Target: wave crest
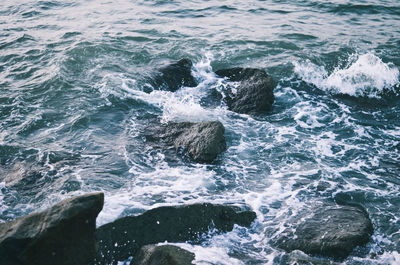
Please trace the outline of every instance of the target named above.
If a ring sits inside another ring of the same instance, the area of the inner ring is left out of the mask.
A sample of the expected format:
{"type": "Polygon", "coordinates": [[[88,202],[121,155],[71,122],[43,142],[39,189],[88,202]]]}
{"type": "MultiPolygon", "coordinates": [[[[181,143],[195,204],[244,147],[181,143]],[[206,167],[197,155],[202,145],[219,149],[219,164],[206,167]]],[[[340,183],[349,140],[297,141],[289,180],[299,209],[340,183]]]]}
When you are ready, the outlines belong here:
{"type": "Polygon", "coordinates": [[[346,94],[351,96],[360,97],[378,98],[387,91],[395,92],[395,88],[399,83],[399,69],[391,63],[385,63],[378,57],[371,53],[361,55],[351,55],[347,64],[344,68],[337,67],[329,74],[323,66],[318,66],[307,60],[303,62],[293,62],[294,68],[294,72],[304,81],[312,84],[322,90],[335,94],[346,94]]]}

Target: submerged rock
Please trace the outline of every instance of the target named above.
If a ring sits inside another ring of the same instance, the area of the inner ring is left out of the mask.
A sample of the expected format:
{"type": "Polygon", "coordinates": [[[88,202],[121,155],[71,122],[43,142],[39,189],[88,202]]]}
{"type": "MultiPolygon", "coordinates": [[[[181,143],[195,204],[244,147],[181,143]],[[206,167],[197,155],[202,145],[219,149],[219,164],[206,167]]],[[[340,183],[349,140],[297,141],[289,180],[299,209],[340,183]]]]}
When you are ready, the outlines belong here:
{"type": "Polygon", "coordinates": [[[221,122],[217,121],[207,121],[209,122],[189,123],[191,122],[173,123],[152,127],[146,133],[146,138],[149,143],[153,143],[164,149],[174,148],[178,153],[188,154],[191,159],[198,162],[211,162],[222,152],[226,150],[225,129],[221,122]]]}
{"type": "Polygon", "coordinates": [[[275,245],[287,251],[300,250],[308,254],[327,256],[336,259],[342,259],[347,257],[352,252],[355,247],[364,245],[368,242],[373,231],[371,222],[365,210],[359,207],[353,206],[346,206],[330,205],[325,207],[320,207],[314,210],[314,213],[307,217],[301,216],[297,217],[298,221],[292,224],[294,231],[291,229],[286,229],[276,240],[275,245]]]}
{"type": "Polygon", "coordinates": [[[194,260],[195,256],[194,254],[188,251],[176,246],[170,245],[163,245],[159,246],[153,245],[149,245],[142,247],[134,259],[129,265],[191,265],[194,260]]]}
{"type": "Polygon", "coordinates": [[[248,227],[256,217],[255,213],[251,211],[241,211],[236,207],[208,204],[210,203],[204,203],[185,206],[176,206],[162,207],[150,210],[138,216],[130,216],[121,218],[111,223],[102,226],[98,228],[96,234],[100,251],[98,260],[100,264],[111,264],[109,263],[125,260],[129,257],[136,255],[136,253],[142,246],[166,241],[171,242],[184,242],[190,240],[197,240],[204,234],[208,233],[210,229],[214,228],[221,232],[231,231],[235,224],[248,227]]]}
{"type": "Polygon", "coordinates": [[[103,206],[104,198],[103,193],[93,193],[65,200],[42,212],[32,214],[22,217],[10,222],[0,224],[0,264],[5,265],[51,265],[55,264],[62,265],[66,265],[87,264],[93,261],[96,255],[96,242],[95,238],[96,218],[103,206]]]}
{"type": "Polygon", "coordinates": [[[192,63],[189,59],[182,59],[178,61],[158,69],[158,72],[154,76],[151,82],[155,89],[159,89],[166,90],[174,92],[183,86],[189,87],[193,87],[197,86],[197,82],[191,73],[192,63]]]}
{"type": "Polygon", "coordinates": [[[231,88],[225,93],[227,94],[225,100],[229,109],[237,113],[254,114],[258,114],[272,109],[272,105],[274,101],[274,96],[273,92],[274,88],[274,84],[271,78],[264,70],[251,68],[232,68],[228,69],[222,69],[215,72],[219,76],[228,78],[229,81],[236,82],[240,82],[236,88],[231,88]]]}

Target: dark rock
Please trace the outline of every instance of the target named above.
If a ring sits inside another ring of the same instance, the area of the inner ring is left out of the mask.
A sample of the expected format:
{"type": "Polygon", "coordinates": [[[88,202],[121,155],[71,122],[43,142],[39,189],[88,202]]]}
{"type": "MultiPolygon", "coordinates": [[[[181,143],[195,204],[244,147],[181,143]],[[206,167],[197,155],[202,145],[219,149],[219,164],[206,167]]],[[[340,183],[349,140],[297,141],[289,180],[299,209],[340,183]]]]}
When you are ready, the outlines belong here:
{"type": "Polygon", "coordinates": [[[55,264],[62,265],[68,265],[87,264],[95,259],[96,253],[96,242],[95,237],[96,217],[103,207],[104,197],[103,193],[94,193],[65,200],[42,212],[32,214],[22,217],[10,222],[0,224],[0,264],[5,265],[51,265],[55,264]]]}
{"type": "Polygon", "coordinates": [[[215,121],[208,121],[210,122],[189,123],[191,122],[171,123],[165,125],[153,126],[145,133],[148,143],[152,143],[163,149],[173,148],[180,153],[188,154],[194,161],[201,162],[211,162],[222,152],[226,150],[225,129],[221,122],[215,121]]]}
{"type": "Polygon", "coordinates": [[[197,82],[191,73],[192,63],[189,59],[181,59],[181,60],[158,69],[158,72],[154,76],[151,82],[154,88],[157,89],[166,90],[174,92],[183,86],[189,87],[193,87],[197,86],[197,82]]]}
{"type": "Polygon", "coordinates": [[[187,151],[192,159],[196,161],[205,162],[210,162],[214,160],[220,153],[226,150],[225,129],[221,122],[215,121],[205,122],[197,123],[193,124],[189,127],[181,134],[175,139],[174,143],[175,149],[182,149],[187,151]]]}
{"type": "Polygon", "coordinates": [[[364,245],[368,242],[373,231],[371,222],[365,210],[360,207],[352,206],[348,206],[329,205],[324,207],[319,207],[314,209],[314,213],[304,219],[304,215],[297,217],[297,223],[290,224],[295,230],[287,229],[279,236],[274,244],[279,247],[287,251],[300,250],[308,254],[325,256],[340,260],[347,257],[351,253],[355,247],[364,245]]]}
{"type": "Polygon", "coordinates": [[[130,216],[121,218],[111,223],[102,226],[98,228],[96,233],[100,251],[98,260],[100,264],[111,264],[109,263],[125,260],[129,257],[134,255],[142,246],[166,241],[171,242],[184,242],[190,240],[198,240],[204,234],[209,232],[209,229],[214,228],[221,232],[232,231],[234,224],[249,226],[256,216],[254,212],[250,211],[241,211],[236,207],[227,206],[205,203],[185,206],[172,207],[162,207],[150,210],[138,216],[130,216]]]}
{"type": "Polygon", "coordinates": [[[251,68],[233,68],[229,69],[222,69],[215,72],[219,76],[228,78],[229,81],[236,82],[240,82],[238,86],[234,89],[231,88],[227,91],[225,100],[229,109],[237,113],[254,114],[259,114],[263,112],[271,110],[274,100],[274,96],[273,92],[274,88],[274,84],[271,78],[264,70],[251,68]]]}
{"type": "Polygon", "coordinates": [[[192,265],[192,261],[194,260],[195,256],[194,254],[188,251],[173,245],[163,245],[159,246],[153,245],[148,245],[141,248],[137,255],[134,259],[129,265],[192,265]]]}

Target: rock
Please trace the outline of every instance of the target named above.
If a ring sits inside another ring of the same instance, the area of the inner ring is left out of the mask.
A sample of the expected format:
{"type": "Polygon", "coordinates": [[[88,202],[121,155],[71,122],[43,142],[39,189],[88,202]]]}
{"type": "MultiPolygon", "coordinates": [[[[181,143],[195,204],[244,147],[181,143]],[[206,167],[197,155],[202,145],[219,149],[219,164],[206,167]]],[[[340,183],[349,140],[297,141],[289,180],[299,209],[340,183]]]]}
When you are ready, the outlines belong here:
{"type": "Polygon", "coordinates": [[[137,255],[134,259],[129,265],[192,265],[192,261],[194,261],[195,255],[188,251],[173,245],[163,245],[159,246],[153,245],[148,245],[141,248],[137,255]]]}
{"type": "Polygon", "coordinates": [[[214,160],[220,153],[226,150],[225,129],[221,122],[215,121],[211,121],[209,122],[204,122],[192,124],[177,137],[174,142],[174,145],[177,150],[182,149],[187,151],[192,159],[196,161],[203,162],[210,162],[214,160]]]}
{"type": "Polygon", "coordinates": [[[274,84],[271,78],[264,70],[251,68],[233,68],[229,69],[222,69],[215,72],[219,76],[228,78],[229,81],[236,82],[240,82],[236,88],[232,89],[232,86],[226,93],[227,95],[225,99],[229,109],[237,113],[252,114],[259,114],[263,112],[271,110],[274,100],[274,96],[273,92],[274,88],[274,84]]]}
{"type": "Polygon", "coordinates": [[[192,63],[189,59],[181,59],[181,60],[160,68],[153,78],[151,82],[154,88],[157,89],[166,90],[174,92],[183,86],[189,87],[193,87],[197,86],[197,82],[191,73],[192,63]]]}
{"type": "Polygon", "coordinates": [[[0,264],[5,265],[52,265],[56,264],[61,265],[68,265],[87,264],[93,261],[96,255],[96,242],[95,238],[96,218],[103,206],[104,198],[103,193],[93,193],[65,200],[44,211],[32,214],[22,217],[10,222],[0,224],[0,264]]]}
{"type": "Polygon", "coordinates": [[[171,242],[184,242],[190,240],[197,240],[204,234],[208,233],[211,228],[215,228],[220,232],[224,232],[231,231],[235,224],[248,227],[256,216],[254,212],[250,211],[242,211],[241,213],[239,208],[235,207],[204,203],[185,206],[174,206],[162,207],[150,210],[138,216],[130,216],[121,218],[111,223],[106,224],[98,228],[96,233],[100,251],[98,261],[101,264],[109,264],[113,262],[122,261],[131,256],[135,256],[137,251],[144,245],[153,244],[166,241],[171,242]]]}
{"type": "Polygon", "coordinates": [[[154,125],[145,133],[147,141],[164,149],[174,148],[178,153],[188,154],[191,159],[198,162],[211,162],[222,152],[226,150],[225,129],[221,122],[215,121],[208,121],[210,122],[189,123],[191,122],[171,123],[165,125],[155,126],[154,125]]]}
{"type": "Polygon", "coordinates": [[[297,217],[297,223],[291,224],[295,230],[287,229],[277,238],[275,245],[287,251],[300,250],[308,254],[316,255],[320,255],[333,258],[339,260],[347,257],[352,252],[355,247],[364,245],[368,242],[373,231],[371,222],[365,210],[360,207],[347,205],[347,206],[330,205],[323,207],[319,207],[315,209],[313,214],[308,217],[304,218],[304,215],[297,217]]]}

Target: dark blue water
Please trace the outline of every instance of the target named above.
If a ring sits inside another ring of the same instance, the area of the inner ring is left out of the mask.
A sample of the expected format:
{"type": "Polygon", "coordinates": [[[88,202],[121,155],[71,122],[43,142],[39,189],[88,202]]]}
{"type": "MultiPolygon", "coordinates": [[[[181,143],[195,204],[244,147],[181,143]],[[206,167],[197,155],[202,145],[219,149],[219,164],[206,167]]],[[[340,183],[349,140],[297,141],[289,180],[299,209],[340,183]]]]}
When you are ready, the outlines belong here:
{"type": "Polygon", "coordinates": [[[343,264],[400,264],[400,87],[400,4],[398,0],[334,1],[226,1],[61,1],[3,0],[0,4],[0,221],[6,221],[46,207],[64,198],[92,191],[104,191],[106,196],[105,206],[97,221],[100,225],[125,215],[137,214],[156,206],[208,202],[247,205],[257,213],[257,220],[250,229],[236,228],[233,232],[209,238],[201,245],[179,244],[196,253],[197,264],[313,264],[302,253],[286,254],[269,243],[279,232],[284,222],[297,212],[326,200],[343,200],[363,204],[371,218],[375,231],[369,244],[345,260],[343,264]],[[228,149],[211,165],[171,160],[164,154],[144,143],[143,134],[152,119],[159,117],[163,122],[219,120],[225,125],[228,149]],[[237,114],[229,111],[223,104],[210,107],[203,100],[213,88],[219,89],[224,82],[213,74],[214,70],[235,66],[263,68],[277,81],[276,98],[273,111],[260,117],[237,114]],[[144,92],[154,89],[146,82],[155,68],[184,57],[194,61],[193,73],[201,84],[194,88],[183,88],[174,93],[163,91],[144,92]]]}

